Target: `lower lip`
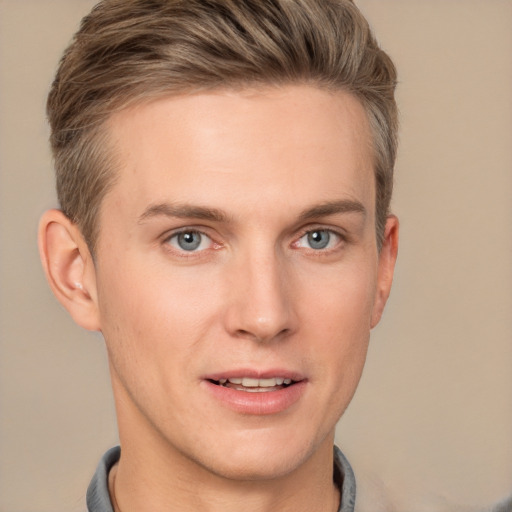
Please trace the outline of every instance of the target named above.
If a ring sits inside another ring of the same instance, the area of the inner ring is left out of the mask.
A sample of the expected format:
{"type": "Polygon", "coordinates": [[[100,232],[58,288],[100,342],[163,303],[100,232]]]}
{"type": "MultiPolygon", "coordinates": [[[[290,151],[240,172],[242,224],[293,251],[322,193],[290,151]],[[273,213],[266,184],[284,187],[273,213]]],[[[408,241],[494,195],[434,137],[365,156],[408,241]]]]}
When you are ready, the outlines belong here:
{"type": "Polygon", "coordinates": [[[305,391],[306,387],[306,381],[301,381],[282,389],[276,391],[258,392],[248,392],[234,389],[215,384],[206,380],[203,383],[211,394],[225,406],[239,413],[254,415],[267,415],[276,414],[284,411],[293,405],[301,398],[305,391]]]}

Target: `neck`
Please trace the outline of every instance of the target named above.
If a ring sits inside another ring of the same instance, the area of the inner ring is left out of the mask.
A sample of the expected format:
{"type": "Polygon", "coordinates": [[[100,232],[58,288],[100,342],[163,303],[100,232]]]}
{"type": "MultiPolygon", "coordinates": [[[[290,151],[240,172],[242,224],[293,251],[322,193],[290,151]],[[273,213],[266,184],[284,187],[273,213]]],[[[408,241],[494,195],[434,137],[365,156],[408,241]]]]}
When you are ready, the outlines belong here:
{"type": "Polygon", "coordinates": [[[172,450],[150,450],[146,443],[140,451],[129,449],[134,445],[121,439],[122,451],[121,459],[109,475],[109,489],[115,512],[156,512],[174,510],[185,512],[238,512],[242,509],[247,512],[272,512],[276,510],[283,512],[337,512],[340,499],[339,491],[333,481],[333,458],[332,439],[328,439],[302,464],[288,473],[277,478],[252,480],[235,480],[218,475],[186,459],[183,455],[172,450]]]}

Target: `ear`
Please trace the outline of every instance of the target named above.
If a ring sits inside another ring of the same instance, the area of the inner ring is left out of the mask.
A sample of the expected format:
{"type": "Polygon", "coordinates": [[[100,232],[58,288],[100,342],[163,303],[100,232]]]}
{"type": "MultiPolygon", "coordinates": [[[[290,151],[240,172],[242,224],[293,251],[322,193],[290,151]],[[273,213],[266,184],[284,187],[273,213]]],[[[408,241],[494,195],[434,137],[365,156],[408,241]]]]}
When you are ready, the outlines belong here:
{"type": "Polygon", "coordinates": [[[89,330],[100,330],[99,312],[97,301],[96,278],[93,259],[80,231],[77,226],[64,215],[60,210],[53,209],[44,213],[40,220],[38,238],[41,261],[49,284],[55,296],[69,313],[77,324],[89,330]]]}
{"type": "Polygon", "coordinates": [[[398,246],[399,222],[397,216],[391,215],[387,218],[385,229],[383,243],[379,255],[376,296],[374,302],[371,321],[371,328],[375,327],[380,320],[386,303],[390,293],[393,278],[395,263],[397,258],[398,246]]]}

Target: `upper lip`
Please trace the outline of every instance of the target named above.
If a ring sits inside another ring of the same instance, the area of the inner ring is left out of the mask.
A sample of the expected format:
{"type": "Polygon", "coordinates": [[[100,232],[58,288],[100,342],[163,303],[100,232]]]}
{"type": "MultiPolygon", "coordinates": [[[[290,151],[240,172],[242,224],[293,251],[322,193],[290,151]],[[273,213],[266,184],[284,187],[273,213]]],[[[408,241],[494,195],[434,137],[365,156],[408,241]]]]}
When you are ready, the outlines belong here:
{"type": "Polygon", "coordinates": [[[220,379],[241,378],[245,377],[247,378],[260,379],[279,378],[290,379],[295,382],[305,380],[305,376],[299,372],[290,370],[275,368],[277,369],[267,369],[263,370],[257,369],[242,368],[230,370],[220,371],[214,373],[208,374],[203,377],[204,380],[219,381],[220,379]]]}

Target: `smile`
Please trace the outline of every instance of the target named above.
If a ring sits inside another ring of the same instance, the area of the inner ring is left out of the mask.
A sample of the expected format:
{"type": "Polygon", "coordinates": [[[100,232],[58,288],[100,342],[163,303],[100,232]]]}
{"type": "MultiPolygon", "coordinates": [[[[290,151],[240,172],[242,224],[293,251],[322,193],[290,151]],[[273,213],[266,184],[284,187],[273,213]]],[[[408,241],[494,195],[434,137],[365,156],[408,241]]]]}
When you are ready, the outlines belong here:
{"type": "Polygon", "coordinates": [[[222,378],[217,381],[211,380],[210,382],[220,386],[241,391],[256,393],[261,392],[280,391],[296,382],[289,378],[280,377],[266,378],[237,377],[235,378],[222,378]]]}

